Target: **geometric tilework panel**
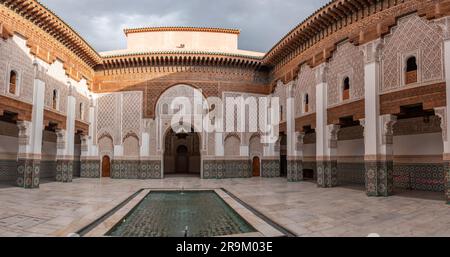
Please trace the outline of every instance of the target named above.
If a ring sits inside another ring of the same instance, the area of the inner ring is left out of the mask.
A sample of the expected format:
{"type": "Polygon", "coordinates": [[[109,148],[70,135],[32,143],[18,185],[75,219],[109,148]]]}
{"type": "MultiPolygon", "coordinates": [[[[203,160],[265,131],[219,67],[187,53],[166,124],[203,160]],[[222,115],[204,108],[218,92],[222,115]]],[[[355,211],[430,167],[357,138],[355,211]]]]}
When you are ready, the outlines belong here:
{"type": "Polygon", "coordinates": [[[444,168],[443,164],[406,164],[394,163],[394,187],[404,189],[423,191],[441,192],[445,192],[445,179],[444,168]]]}
{"type": "Polygon", "coordinates": [[[100,161],[98,160],[82,160],[80,166],[80,176],[83,178],[99,178],[100,176],[100,161]]]}
{"type": "Polygon", "coordinates": [[[251,164],[251,160],[205,160],[203,163],[203,179],[217,179],[238,178],[247,178],[252,177],[251,164]]]}
{"type": "Polygon", "coordinates": [[[161,179],[161,161],[141,161],[119,160],[113,160],[111,167],[111,178],[116,179],[161,179]]]}
{"type": "Polygon", "coordinates": [[[276,177],[280,177],[280,161],[278,160],[262,160],[261,162],[262,164],[261,177],[265,177],[269,178],[276,177]]]}

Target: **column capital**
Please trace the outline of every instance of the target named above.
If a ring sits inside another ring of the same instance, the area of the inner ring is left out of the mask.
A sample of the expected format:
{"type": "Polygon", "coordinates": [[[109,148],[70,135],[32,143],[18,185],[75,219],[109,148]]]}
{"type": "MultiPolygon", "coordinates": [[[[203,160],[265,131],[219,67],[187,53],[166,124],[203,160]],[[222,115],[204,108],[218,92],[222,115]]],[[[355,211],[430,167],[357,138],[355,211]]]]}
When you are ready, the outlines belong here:
{"type": "Polygon", "coordinates": [[[327,63],[322,63],[314,69],[315,73],[316,80],[316,84],[326,83],[326,75],[328,70],[328,66],[327,63]]]}
{"type": "Polygon", "coordinates": [[[447,110],[446,112],[446,107],[437,107],[439,108],[434,108],[435,112],[436,113],[434,114],[440,118],[440,125],[442,130],[443,142],[448,141],[447,128],[447,120],[446,116],[447,110]]]}
{"type": "Polygon", "coordinates": [[[337,148],[338,134],[339,131],[341,126],[340,125],[336,125],[332,124],[333,125],[327,125],[328,132],[329,136],[329,148],[333,148],[331,149],[337,148]]]}
{"type": "Polygon", "coordinates": [[[364,60],[365,64],[368,64],[376,62],[376,63],[380,62],[381,58],[382,51],[384,46],[382,39],[377,39],[361,46],[361,48],[360,48],[364,55],[364,60]]]}
{"type": "Polygon", "coordinates": [[[397,121],[397,117],[393,115],[387,114],[389,115],[383,115],[380,117],[381,121],[381,126],[382,132],[381,130],[382,136],[382,144],[384,145],[393,144],[393,127],[397,121]]]}
{"type": "Polygon", "coordinates": [[[18,121],[17,124],[17,126],[19,130],[19,136],[18,134],[19,141],[19,145],[26,145],[30,144],[30,140],[31,134],[32,125],[31,122],[27,121],[18,121]]]}
{"type": "Polygon", "coordinates": [[[66,148],[66,131],[62,129],[56,129],[55,134],[56,132],[57,138],[57,149],[61,149],[61,150],[66,148]]]}

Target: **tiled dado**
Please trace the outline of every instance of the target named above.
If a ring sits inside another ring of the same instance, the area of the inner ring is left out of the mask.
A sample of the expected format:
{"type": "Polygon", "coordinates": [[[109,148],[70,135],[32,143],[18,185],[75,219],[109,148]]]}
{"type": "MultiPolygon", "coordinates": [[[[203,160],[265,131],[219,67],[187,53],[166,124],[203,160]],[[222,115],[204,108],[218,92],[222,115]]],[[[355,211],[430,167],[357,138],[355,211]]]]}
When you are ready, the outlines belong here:
{"type": "Polygon", "coordinates": [[[273,178],[274,177],[280,177],[280,160],[264,160],[264,158],[261,162],[261,168],[262,166],[261,173],[261,177],[273,178]]]}
{"type": "Polygon", "coordinates": [[[81,160],[80,169],[80,177],[83,178],[100,178],[100,160],[81,160]]]}
{"type": "Polygon", "coordinates": [[[290,182],[298,182],[303,180],[303,161],[301,160],[288,160],[287,167],[287,180],[290,182]]]}
{"type": "Polygon", "coordinates": [[[73,170],[74,164],[73,166],[74,161],[72,160],[57,160],[56,163],[56,181],[61,182],[67,183],[68,182],[72,182],[73,176],[73,170]]]}
{"type": "Polygon", "coordinates": [[[17,186],[25,188],[38,188],[40,183],[40,160],[30,159],[19,159],[17,169],[17,178],[16,182],[17,186]]]}
{"type": "Polygon", "coordinates": [[[317,183],[318,187],[328,188],[337,186],[338,182],[337,174],[338,172],[337,161],[335,160],[331,160],[333,161],[317,161],[317,183]]]}
{"type": "Polygon", "coordinates": [[[446,181],[445,179],[446,189],[446,200],[449,205],[450,203],[450,162],[445,162],[444,165],[444,170],[446,181]]]}
{"type": "Polygon", "coordinates": [[[161,161],[154,161],[132,160],[113,160],[111,166],[111,178],[116,179],[161,179],[161,161]]]}
{"type": "Polygon", "coordinates": [[[393,194],[393,170],[394,166],[393,161],[366,161],[365,164],[366,170],[365,174],[366,178],[366,190],[368,196],[382,196],[386,197],[393,194]]]}
{"type": "Polygon", "coordinates": [[[407,163],[400,163],[394,162],[393,180],[394,188],[398,188],[423,191],[442,192],[446,191],[446,182],[445,178],[444,165],[441,163],[431,163],[425,164],[415,163],[411,164],[407,163]]]}
{"type": "Polygon", "coordinates": [[[252,177],[252,169],[250,160],[203,160],[203,179],[216,179],[237,178],[247,178],[252,177]]]}

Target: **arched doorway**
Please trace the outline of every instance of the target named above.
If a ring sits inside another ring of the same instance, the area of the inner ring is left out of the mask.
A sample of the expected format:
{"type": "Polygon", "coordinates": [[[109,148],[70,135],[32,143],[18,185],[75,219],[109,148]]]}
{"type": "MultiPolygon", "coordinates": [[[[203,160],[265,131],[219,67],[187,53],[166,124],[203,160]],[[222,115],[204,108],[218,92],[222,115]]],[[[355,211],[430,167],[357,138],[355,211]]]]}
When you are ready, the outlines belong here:
{"type": "Polygon", "coordinates": [[[253,158],[252,165],[252,176],[255,177],[260,177],[260,158],[256,156],[253,158]]]}
{"type": "Polygon", "coordinates": [[[106,155],[102,157],[102,177],[110,177],[111,170],[110,157],[106,155]]]}
{"type": "Polygon", "coordinates": [[[164,175],[200,175],[201,171],[200,139],[198,134],[192,130],[188,132],[185,131],[177,133],[170,129],[165,138],[164,161],[164,175]]]}

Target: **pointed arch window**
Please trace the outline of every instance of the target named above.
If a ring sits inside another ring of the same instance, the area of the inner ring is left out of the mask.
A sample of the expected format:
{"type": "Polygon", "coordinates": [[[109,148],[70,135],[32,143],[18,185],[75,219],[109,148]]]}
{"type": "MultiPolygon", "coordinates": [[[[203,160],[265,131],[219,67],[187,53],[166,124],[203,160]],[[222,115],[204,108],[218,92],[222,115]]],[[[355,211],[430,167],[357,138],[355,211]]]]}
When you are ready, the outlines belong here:
{"type": "Polygon", "coordinates": [[[307,113],[309,112],[309,94],[305,94],[304,99],[304,112],[307,113]]]}
{"type": "Polygon", "coordinates": [[[58,104],[59,106],[59,94],[58,90],[54,89],[52,95],[52,107],[53,109],[58,110],[59,109],[58,104]]]}
{"type": "Polygon", "coordinates": [[[19,78],[17,72],[13,70],[10,71],[9,82],[9,86],[8,91],[11,95],[12,94],[16,95],[18,90],[19,78]]]}
{"type": "Polygon", "coordinates": [[[84,103],[80,103],[79,106],[79,108],[80,120],[84,120],[84,103]]]}
{"type": "Polygon", "coordinates": [[[343,101],[351,99],[350,98],[350,81],[349,77],[345,77],[343,81],[343,86],[342,97],[343,101]]]}
{"type": "Polygon", "coordinates": [[[417,58],[414,56],[410,56],[406,61],[406,69],[405,80],[405,84],[410,84],[415,83],[418,81],[417,76],[418,67],[417,62],[417,58]]]}

